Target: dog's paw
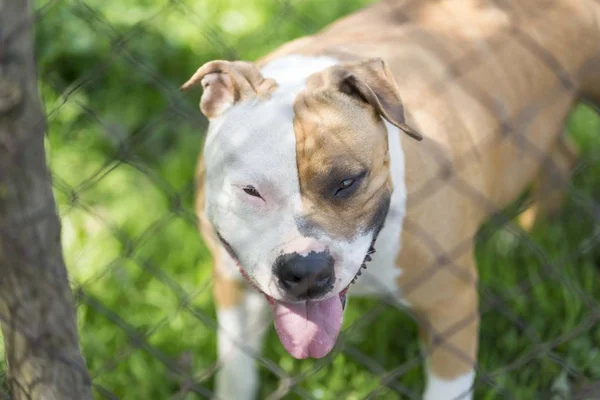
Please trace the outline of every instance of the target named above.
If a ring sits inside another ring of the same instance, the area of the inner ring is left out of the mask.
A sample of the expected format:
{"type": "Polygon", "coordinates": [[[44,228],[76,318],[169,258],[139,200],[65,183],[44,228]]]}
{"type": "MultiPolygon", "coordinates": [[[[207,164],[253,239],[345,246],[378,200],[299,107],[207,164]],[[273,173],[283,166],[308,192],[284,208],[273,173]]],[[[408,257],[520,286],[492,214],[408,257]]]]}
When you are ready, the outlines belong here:
{"type": "Polygon", "coordinates": [[[475,374],[471,372],[450,380],[440,379],[429,373],[427,387],[422,400],[472,400],[473,396],[472,390],[472,386],[475,374]]]}

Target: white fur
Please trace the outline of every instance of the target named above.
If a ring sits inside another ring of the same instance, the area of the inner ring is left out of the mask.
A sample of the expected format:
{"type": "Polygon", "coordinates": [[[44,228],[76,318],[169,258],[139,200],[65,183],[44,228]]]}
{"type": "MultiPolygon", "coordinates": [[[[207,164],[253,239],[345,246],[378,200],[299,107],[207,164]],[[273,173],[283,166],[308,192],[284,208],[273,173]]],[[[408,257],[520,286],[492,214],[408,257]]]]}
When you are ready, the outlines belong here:
{"type": "Polygon", "coordinates": [[[317,239],[307,239],[297,230],[296,219],[303,216],[296,158],[296,143],[293,125],[293,102],[296,96],[305,86],[305,81],[310,75],[336,63],[335,59],[326,57],[287,56],[265,66],[262,71],[264,77],[275,79],[279,86],[267,101],[247,101],[234,105],[220,116],[211,120],[204,150],[204,160],[206,168],[206,215],[219,233],[231,244],[248,276],[260,290],[277,300],[285,300],[285,296],[273,274],[273,265],[279,254],[297,251],[302,253],[326,247],[335,256],[336,280],[333,290],[325,296],[334,296],[348,285],[358,270],[371,241],[372,233],[356,236],[351,241],[335,240],[325,234],[317,239]],[[247,195],[242,189],[248,185],[254,185],[265,201],[247,195]]]}
{"type": "Polygon", "coordinates": [[[385,224],[376,242],[376,251],[363,274],[349,290],[349,295],[374,295],[381,296],[390,295],[408,305],[405,301],[401,299],[401,294],[398,289],[397,280],[403,271],[395,264],[401,248],[401,235],[406,209],[405,163],[404,154],[401,144],[400,137],[401,131],[384,120],[388,133],[388,140],[390,156],[390,170],[394,189],[390,203],[390,207],[385,224]]]}
{"type": "Polygon", "coordinates": [[[434,373],[428,369],[427,372],[427,385],[424,396],[424,400],[471,400],[473,396],[471,390],[475,376],[475,372],[470,372],[451,380],[446,380],[436,377],[434,373]]]}
{"type": "Polygon", "coordinates": [[[217,349],[219,362],[221,366],[216,376],[215,385],[215,393],[217,398],[222,399],[240,398],[238,396],[248,393],[247,399],[252,399],[258,387],[257,371],[254,364],[255,360],[249,355],[245,353],[241,346],[245,344],[245,339],[242,334],[246,331],[245,323],[246,321],[245,310],[242,304],[236,307],[217,311],[217,316],[219,324],[217,349]]]}
{"type": "Polygon", "coordinates": [[[246,295],[245,301],[236,307],[216,310],[219,325],[217,346],[219,362],[221,366],[216,375],[215,395],[219,399],[227,400],[231,399],[250,400],[255,398],[259,385],[257,368],[255,364],[256,355],[260,353],[266,329],[269,325],[269,312],[267,303],[262,294],[250,290],[246,295]]]}
{"type": "Polygon", "coordinates": [[[279,91],[284,91],[289,92],[294,95],[298,93],[304,86],[304,81],[312,74],[325,69],[338,63],[335,58],[323,56],[315,57],[310,57],[298,55],[289,55],[273,61],[264,66],[261,70],[261,72],[265,78],[272,78],[277,82],[279,91]]]}

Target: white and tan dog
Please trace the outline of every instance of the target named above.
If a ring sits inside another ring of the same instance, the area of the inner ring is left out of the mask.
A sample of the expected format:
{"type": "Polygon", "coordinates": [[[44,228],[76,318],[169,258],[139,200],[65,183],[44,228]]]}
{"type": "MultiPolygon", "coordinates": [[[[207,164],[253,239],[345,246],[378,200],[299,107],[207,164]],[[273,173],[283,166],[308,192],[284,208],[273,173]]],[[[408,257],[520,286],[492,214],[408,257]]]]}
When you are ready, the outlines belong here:
{"type": "Polygon", "coordinates": [[[214,258],[214,287],[219,323],[218,353],[222,366],[216,380],[216,396],[228,400],[254,398],[258,387],[256,357],[271,314],[282,345],[294,358],[323,357],[333,348],[341,327],[346,295],[392,295],[420,316],[428,379],[424,399],[471,398],[478,343],[477,273],[473,255],[473,238],[483,222],[518,196],[536,177],[543,183],[550,169],[541,167],[550,160],[568,169],[561,139],[565,119],[576,101],[583,96],[600,102],[600,2],[596,0],[540,0],[518,1],[466,0],[399,0],[380,2],[340,20],[319,33],[290,42],[258,62],[214,61],[204,64],[184,86],[183,90],[201,82],[204,89],[200,107],[210,122],[199,169],[197,203],[201,232],[214,258]]]}

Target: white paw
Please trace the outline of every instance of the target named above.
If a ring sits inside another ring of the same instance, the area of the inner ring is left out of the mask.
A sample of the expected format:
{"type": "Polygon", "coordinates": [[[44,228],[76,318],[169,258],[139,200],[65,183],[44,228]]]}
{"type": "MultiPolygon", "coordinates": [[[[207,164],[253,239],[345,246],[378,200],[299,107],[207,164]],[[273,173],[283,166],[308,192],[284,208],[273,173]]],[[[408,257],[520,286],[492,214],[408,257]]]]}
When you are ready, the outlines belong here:
{"type": "Polygon", "coordinates": [[[215,388],[214,394],[216,399],[223,400],[255,400],[258,388],[258,378],[253,359],[246,357],[240,357],[236,360],[230,360],[227,365],[222,368],[216,375],[215,388]]]}
{"type": "Polygon", "coordinates": [[[473,371],[451,380],[442,379],[435,377],[433,373],[429,372],[428,375],[428,381],[425,393],[423,399],[426,400],[472,400],[473,395],[471,390],[475,375],[473,371]]]}

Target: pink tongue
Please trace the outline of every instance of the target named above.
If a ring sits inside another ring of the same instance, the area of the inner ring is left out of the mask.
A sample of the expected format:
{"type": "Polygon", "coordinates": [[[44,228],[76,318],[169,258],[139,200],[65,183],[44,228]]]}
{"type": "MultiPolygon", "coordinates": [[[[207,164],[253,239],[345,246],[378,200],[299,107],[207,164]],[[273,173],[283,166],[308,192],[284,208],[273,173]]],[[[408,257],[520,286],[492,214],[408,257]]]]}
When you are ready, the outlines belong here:
{"type": "Polygon", "coordinates": [[[275,301],[271,302],[274,314],[274,323],[276,331],[284,348],[295,358],[302,359],[310,357],[321,358],[328,354],[334,346],[342,324],[343,313],[341,300],[337,295],[327,299],[319,301],[308,301],[301,303],[286,303],[275,301]]]}

